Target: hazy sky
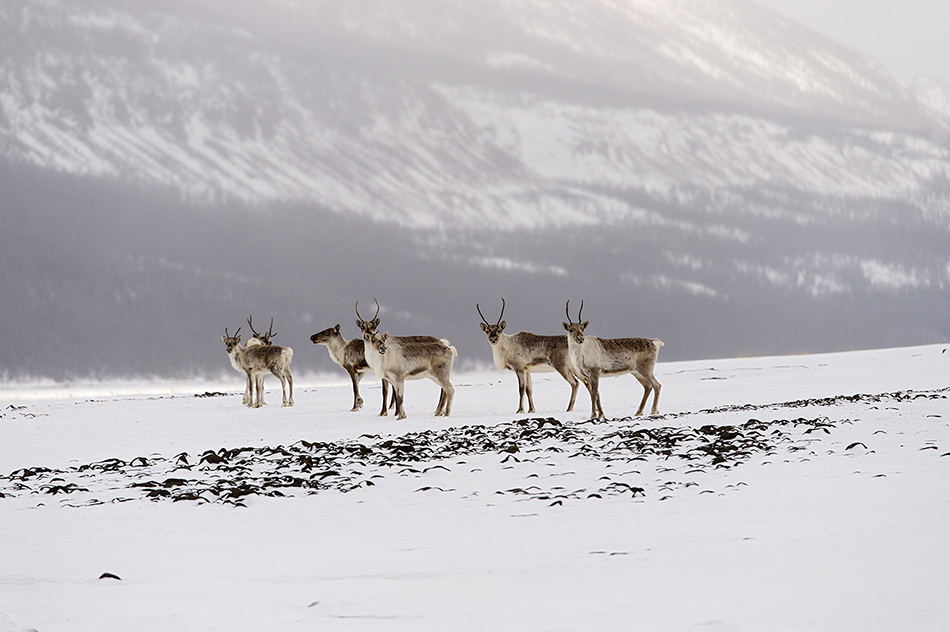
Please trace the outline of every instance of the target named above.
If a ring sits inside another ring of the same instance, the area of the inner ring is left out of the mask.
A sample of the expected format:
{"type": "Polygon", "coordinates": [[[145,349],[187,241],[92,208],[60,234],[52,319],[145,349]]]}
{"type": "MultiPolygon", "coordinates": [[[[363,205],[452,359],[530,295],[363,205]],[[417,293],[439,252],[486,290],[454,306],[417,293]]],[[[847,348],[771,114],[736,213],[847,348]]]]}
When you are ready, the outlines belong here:
{"type": "Polygon", "coordinates": [[[950,3],[945,0],[755,0],[760,4],[777,11],[827,36],[860,52],[868,54],[882,62],[896,79],[905,84],[915,75],[932,75],[950,87],[950,37],[946,34],[950,23],[950,3]]]}

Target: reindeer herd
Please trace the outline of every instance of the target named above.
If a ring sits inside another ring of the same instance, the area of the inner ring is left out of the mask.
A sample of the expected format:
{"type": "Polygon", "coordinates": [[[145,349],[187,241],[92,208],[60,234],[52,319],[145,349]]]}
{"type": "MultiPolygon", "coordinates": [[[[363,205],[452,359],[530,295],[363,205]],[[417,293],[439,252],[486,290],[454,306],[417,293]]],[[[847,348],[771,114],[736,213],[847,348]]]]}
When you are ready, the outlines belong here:
{"type": "MultiPolygon", "coordinates": [[[[510,335],[504,333],[505,299],[497,323],[491,325],[476,304],[483,331],[488,337],[494,363],[500,370],[511,370],[517,375],[519,390],[518,414],[524,412],[524,400],[527,395],[528,413],[535,412],[531,374],[538,372],[558,372],[568,383],[572,390],[567,411],[573,411],[579,382],[583,383],[591,398],[591,418],[605,418],[599,391],[600,377],[632,374],[645,389],[636,416],[642,415],[651,391],[653,395],[651,415],[658,415],[658,401],[661,386],[653,374],[659,350],[664,343],[658,339],[636,338],[606,339],[584,334],[589,322],[581,322],[583,300],[575,323],[570,317],[569,300],[565,307],[568,322],[562,323],[567,335],[538,335],[523,331],[510,335]]],[[[400,337],[378,332],[380,305],[376,300],[376,314],[368,321],[360,315],[356,302],[357,325],[363,337],[346,340],[341,333],[339,324],[312,335],[312,344],[325,345],[332,360],[346,371],[352,381],[354,411],[360,410],[364,402],[358,391],[362,376],[371,371],[382,381],[382,406],[379,415],[384,417],[392,407],[398,419],[405,419],[404,381],[428,378],[440,386],[441,394],[434,415],[449,417],[455,393],[451,380],[451,372],[457,352],[448,340],[429,336],[400,337]]],[[[248,317],[248,325],[253,335],[242,345],[239,328],[232,337],[226,328],[222,337],[233,368],[247,376],[243,404],[254,408],[264,406],[263,377],[269,372],[280,379],[283,397],[282,406],[293,406],[293,379],[290,372],[293,349],[273,344],[273,318],[267,333],[258,333],[248,317]]]]}

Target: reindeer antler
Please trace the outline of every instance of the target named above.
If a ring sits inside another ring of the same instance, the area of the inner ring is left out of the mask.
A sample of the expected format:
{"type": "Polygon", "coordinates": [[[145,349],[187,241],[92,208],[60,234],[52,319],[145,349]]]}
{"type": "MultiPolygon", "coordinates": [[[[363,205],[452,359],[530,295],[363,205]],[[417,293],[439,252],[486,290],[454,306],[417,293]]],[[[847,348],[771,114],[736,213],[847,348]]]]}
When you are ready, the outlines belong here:
{"type": "Polygon", "coordinates": [[[270,323],[269,329],[267,334],[268,338],[269,339],[277,335],[272,331],[273,323],[273,318],[272,316],[270,323]]]}
{"type": "MultiPolygon", "coordinates": [[[[506,299],[502,298],[502,303],[503,301],[501,313],[497,322],[495,326],[497,326],[502,322],[503,315],[505,308],[505,300],[506,299]]],[[[491,326],[489,322],[485,318],[481,312],[478,303],[476,306],[479,313],[482,319],[487,326],[491,326]]]]}
{"type": "Polygon", "coordinates": [[[247,321],[250,328],[253,333],[255,337],[260,337],[259,333],[253,328],[252,321],[252,314],[248,319],[247,321]]]}
{"type": "Polygon", "coordinates": [[[364,321],[365,323],[365,320],[360,314],[358,310],[358,301],[357,299],[355,307],[357,316],[360,321],[364,321]]]}
{"type": "Polygon", "coordinates": [[[239,327],[238,329],[232,337],[229,333],[228,335],[228,330],[226,326],[225,331],[226,337],[231,338],[237,337],[239,333],[241,328],[239,327]]]}
{"type": "Polygon", "coordinates": [[[573,323],[569,313],[569,303],[570,301],[568,300],[565,307],[566,314],[569,323],[573,323]]]}
{"type": "Polygon", "coordinates": [[[582,322],[581,318],[581,314],[583,309],[584,303],[583,299],[579,310],[578,319],[578,323],[582,322]]]}
{"type": "Polygon", "coordinates": [[[485,318],[483,314],[481,313],[480,308],[478,304],[476,304],[476,307],[485,325],[490,326],[490,324],[485,318]]]}
{"type": "Polygon", "coordinates": [[[374,296],[374,301],[376,304],[376,313],[374,316],[374,321],[376,318],[379,314],[380,310],[380,306],[378,302],[374,296]]]}

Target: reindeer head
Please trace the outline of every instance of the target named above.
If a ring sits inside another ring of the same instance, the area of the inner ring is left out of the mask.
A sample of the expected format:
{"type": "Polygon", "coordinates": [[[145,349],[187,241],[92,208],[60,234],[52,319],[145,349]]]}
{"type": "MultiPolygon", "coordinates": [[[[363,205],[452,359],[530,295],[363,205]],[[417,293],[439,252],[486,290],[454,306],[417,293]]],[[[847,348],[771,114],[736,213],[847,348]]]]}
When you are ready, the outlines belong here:
{"type": "Polygon", "coordinates": [[[364,342],[367,341],[366,334],[371,334],[375,333],[380,323],[378,316],[380,309],[379,303],[374,296],[374,301],[376,304],[376,313],[371,321],[364,320],[358,311],[358,300],[356,304],[356,311],[357,317],[356,324],[362,332],[364,338],[364,342]]]}
{"type": "Polygon", "coordinates": [[[309,338],[313,344],[325,344],[330,340],[340,335],[340,324],[338,324],[333,327],[329,328],[314,334],[309,338]]]}
{"type": "Polygon", "coordinates": [[[383,355],[386,353],[387,349],[386,343],[390,336],[388,332],[381,334],[370,333],[368,343],[372,345],[378,354],[383,355]]]}
{"type": "Polygon", "coordinates": [[[571,338],[578,344],[582,344],[584,341],[584,331],[589,324],[589,321],[580,322],[583,308],[583,299],[579,310],[577,323],[572,322],[569,312],[569,301],[567,301],[566,308],[566,314],[569,322],[562,323],[564,328],[568,333],[569,338],[571,338]]]}
{"type": "Polygon", "coordinates": [[[484,322],[480,324],[482,331],[486,333],[491,346],[497,344],[506,326],[506,322],[502,320],[505,307],[505,301],[502,297],[502,306],[501,313],[498,320],[495,325],[490,324],[481,312],[478,303],[476,306],[479,314],[484,322]]]}
{"type": "Polygon", "coordinates": [[[253,328],[252,321],[252,316],[249,316],[248,320],[248,324],[253,334],[253,338],[260,341],[263,345],[271,345],[272,343],[271,339],[277,334],[272,332],[273,322],[273,317],[271,320],[269,330],[262,334],[258,332],[253,328]]]}
{"type": "Polygon", "coordinates": [[[240,327],[233,336],[229,335],[226,327],[225,331],[225,335],[221,337],[226,346],[226,350],[229,355],[240,345],[241,341],[241,336],[239,335],[240,327]]]}

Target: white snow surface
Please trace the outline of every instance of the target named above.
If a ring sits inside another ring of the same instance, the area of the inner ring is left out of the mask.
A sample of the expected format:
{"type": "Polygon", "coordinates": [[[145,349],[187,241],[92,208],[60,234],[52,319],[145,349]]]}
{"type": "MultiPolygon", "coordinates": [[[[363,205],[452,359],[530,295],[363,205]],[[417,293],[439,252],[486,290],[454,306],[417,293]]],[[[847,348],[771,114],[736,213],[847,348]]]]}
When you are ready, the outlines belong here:
{"type": "Polygon", "coordinates": [[[273,377],[268,381],[270,405],[257,411],[242,407],[239,375],[226,396],[194,397],[221,384],[169,384],[164,396],[153,385],[102,384],[98,392],[5,385],[0,403],[0,631],[141,630],[944,630],[950,617],[950,403],[950,344],[917,347],[796,356],[662,362],[657,367],[663,416],[631,419],[642,391],[631,376],[603,380],[602,399],[611,422],[587,423],[589,397],[580,388],[575,412],[564,413],[570,389],[555,373],[535,377],[537,413],[516,415],[516,377],[498,371],[458,375],[452,418],[432,418],[438,391],[428,380],[407,385],[407,421],[378,417],[379,385],[363,380],[365,408],[351,414],[351,388],[344,378],[300,381],[293,408],[281,408],[273,377]],[[148,486],[131,488],[128,483],[227,476],[227,467],[198,460],[207,449],[281,447],[305,450],[300,440],[368,446],[417,440],[421,431],[480,426],[503,429],[515,420],[549,418],[542,427],[575,434],[579,440],[518,438],[519,452],[494,449],[416,461],[352,464],[350,490],[281,488],[286,496],[245,495],[241,506],[198,500],[148,500],[148,486]],[[665,432],[727,438],[722,429],[749,428],[757,419],[766,448],[749,447],[726,462],[680,456],[689,448],[636,450],[619,439],[665,432]],[[120,458],[119,472],[81,466],[120,458]],[[56,473],[27,477],[23,469],[48,468],[56,473]],[[77,490],[52,495],[51,488],[74,483],[77,490]],[[185,451],[188,465],[175,461],[185,451]]]}

